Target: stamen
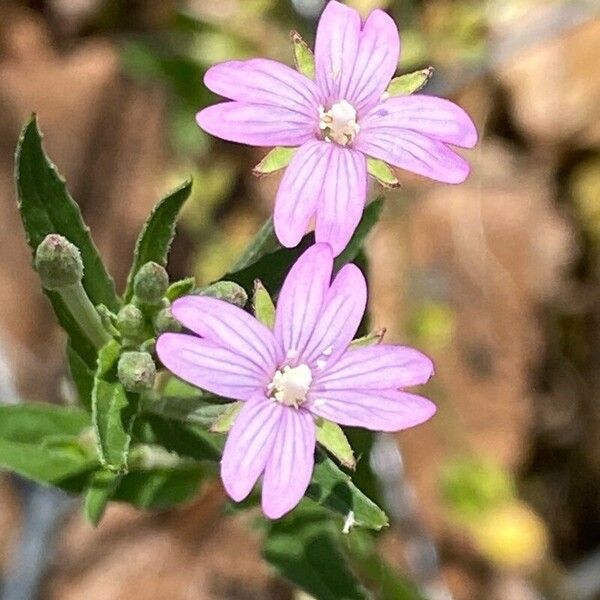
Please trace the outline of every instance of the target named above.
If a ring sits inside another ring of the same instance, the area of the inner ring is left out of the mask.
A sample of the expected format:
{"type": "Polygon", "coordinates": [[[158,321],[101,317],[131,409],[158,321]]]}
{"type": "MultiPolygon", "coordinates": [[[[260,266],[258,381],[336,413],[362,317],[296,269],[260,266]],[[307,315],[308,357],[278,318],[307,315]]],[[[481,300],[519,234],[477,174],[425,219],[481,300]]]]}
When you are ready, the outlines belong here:
{"type": "Polygon", "coordinates": [[[327,112],[323,106],[319,106],[319,127],[322,132],[323,139],[328,142],[334,142],[340,145],[345,146],[352,142],[360,130],[360,127],[357,122],[357,113],[354,107],[346,100],[342,100],[332,105],[327,112]]]}
{"type": "Polygon", "coordinates": [[[304,403],[312,381],[312,373],[309,367],[304,364],[295,367],[285,366],[281,369],[276,371],[271,383],[267,387],[267,391],[270,397],[276,401],[288,406],[293,406],[297,408],[304,403]]]}

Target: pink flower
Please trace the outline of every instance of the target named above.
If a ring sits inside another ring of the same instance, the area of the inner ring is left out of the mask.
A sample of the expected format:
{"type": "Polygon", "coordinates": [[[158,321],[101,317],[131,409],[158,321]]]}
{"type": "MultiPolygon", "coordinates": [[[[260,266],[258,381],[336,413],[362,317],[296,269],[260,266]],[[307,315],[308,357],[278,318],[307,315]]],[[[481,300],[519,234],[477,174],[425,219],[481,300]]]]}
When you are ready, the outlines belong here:
{"type": "Polygon", "coordinates": [[[232,101],[210,106],[197,114],[197,123],[207,132],[230,141],[259,146],[299,146],[286,171],[277,194],[274,217],[275,231],[283,246],[294,247],[305,233],[311,217],[316,214],[316,242],[329,242],[337,256],[347,244],[361,217],[367,194],[367,156],[383,160],[390,164],[441,182],[460,183],[468,176],[470,166],[449,145],[470,148],[476,144],[477,134],[472,121],[460,107],[445,99],[424,95],[411,95],[386,98],[386,89],[397,68],[400,49],[399,35],[394,21],[382,10],[374,10],[363,25],[357,11],[332,0],[326,6],[318,26],[315,48],[316,77],[314,81],[283,64],[265,59],[226,62],[210,68],[204,77],[207,87],[232,101]]]}
{"type": "Polygon", "coordinates": [[[168,333],[161,335],[157,343],[157,353],[163,364],[180,378],[213,393],[245,402],[227,438],[222,459],[221,476],[227,493],[237,502],[246,498],[259,478],[263,474],[262,503],[264,513],[271,518],[279,518],[297,505],[308,487],[313,472],[315,443],[315,417],[319,416],[342,425],[357,426],[380,431],[398,431],[424,422],[434,414],[435,406],[428,400],[401,389],[425,383],[433,373],[432,361],[413,348],[383,344],[368,347],[348,348],[363,316],[366,304],[366,281],[355,265],[344,266],[332,282],[333,254],[329,244],[316,244],[307,250],[291,269],[280,292],[273,331],[240,308],[210,297],[188,296],[175,301],[172,307],[174,316],[195,335],[168,333]]]}

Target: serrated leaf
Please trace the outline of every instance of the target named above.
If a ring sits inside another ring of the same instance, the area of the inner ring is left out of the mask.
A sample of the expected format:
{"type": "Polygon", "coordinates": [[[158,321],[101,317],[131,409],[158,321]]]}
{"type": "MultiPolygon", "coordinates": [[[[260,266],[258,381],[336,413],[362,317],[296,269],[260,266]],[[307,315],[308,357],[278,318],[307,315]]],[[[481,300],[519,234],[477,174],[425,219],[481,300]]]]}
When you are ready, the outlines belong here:
{"type": "Polygon", "coordinates": [[[429,67],[427,68],[410,73],[402,75],[392,79],[386,91],[391,96],[409,95],[420,90],[425,86],[432,76],[434,71],[433,67],[429,67]]]}
{"type": "Polygon", "coordinates": [[[269,293],[260,280],[256,280],[254,285],[253,306],[255,316],[258,320],[271,329],[274,327],[275,319],[275,306],[269,293]]]}
{"type": "Polygon", "coordinates": [[[117,488],[123,475],[104,469],[95,472],[91,479],[90,485],[86,491],[84,502],[84,513],[88,521],[95,526],[99,523],[106,509],[107,505],[117,488]]]}
{"type": "Polygon", "coordinates": [[[248,295],[242,286],[232,281],[221,280],[210,285],[198,291],[197,294],[199,295],[212,297],[235,305],[240,307],[244,307],[248,300],[248,295]]]}
{"type": "Polygon", "coordinates": [[[322,446],[332,454],[345,466],[354,470],[356,463],[353,451],[341,427],[337,424],[319,417],[316,422],[317,440],[322,446]]]}
{"type": "Polygon", "coordinates": [[[171,302],[180,297],[190,293],[195,289],[196,285],[195,278],[193,277],[189,277],[182,280],[172,283],[167,290],[166,294],[166,298],[171,302]]]}
{"type": "Polygon", "coordinates": [[[367,347],[373,345],[381,343],[387,329],[383,328],[382,329],[376,330],[365,335],[352,341],[349,346],[351,348],[367,347]]]}
{"type": "Polygon", "coordinates": [[[332,460],[327,457],[322,451],[317,451],[315,467],[312,481],[306,493],[307,496],[323,506],[347,518],[352,511],[355,526],[378,530],[389,525],[387,514],[356,487],[349,476],[339,469],[332,460]]]}
{"type": "Polygon", "coordinates": [[[175,232],[175,226],[180,211],[191,192],[192,180],[188,179],[164,198],[156,205],[145,224],[136,242],[133,263],[128,277],[124,298],[126,302],[130,301],[133,295],[133,280],[140,267],[150,261],[166,266],[168,254],[175,232]]]}
{"type": "Polygon", "coordinates": [[[372,597],[363,587],[350,568],[344,555],[336,533],[333,529],[331,523],[324,519],[320,511],[314,511],[301,505],[293,513],[273,523],[265,537],[263,548],[263,557],[285,578],[318,600],[367,600],[372,597]]]}
{"type": "MultiPolygon", "coordinates": [[[[246,268],[259,260],[267,254],[274,252],[281,247],[275,234],[272,217],[270,217],[261,227],[240,258],[232,268],[232,272],[237,272],[246,268]]],[[[228,279],[226,275],[223,279],[228,279]]]]}
{"type": "Polygon", "coordinates": [[[400,186],[400,182],[389,165],[383,160],[368,157],[367,160],[368,173],[378,181],[383,187],[394,188],[400,186]]]}
{"type": "Polygon", "coordinates": [[[76,389],[80,403],[89,411],[91,411],[92,401],[92,392],[94,380],[94,372],[73,348],[70,342],[68,341],[66,351],[67,362],[70,375],[76,389]]]}
{"type": "Polygon", "coordinates": [[[244,403],[239,401],[227,405],[227,409],[214,421],[209,430],[214,433],[227,433],[231,428],[244,403]]]}
{"type": "Polygon", "coordinates": [[[120,352],[120,346],[116,341],[112,340],[99,351],[98,362],[92,394],[92,419],[97,441],[100,461],[108,469],[121,472],[127,468],[127,457],[131,439],[131,432],[138,407],[138,395],[126,391],[118,380],[116,370],[120,352]]]}
{"type": "Polygon", "coordinates": [[[253,169],[253,173],[258,176],[267,175],[278,171],[288,166],[298,148],[290,147],[274,147],[253,169]]]}
{"type": "Polygon", "coordinates": [[[310,79],[314,79],[315,75],[315,58],[313,52],[297,31],[291,31],[291,39],[293,46],[296,69],[301,73],[310,79]]]}

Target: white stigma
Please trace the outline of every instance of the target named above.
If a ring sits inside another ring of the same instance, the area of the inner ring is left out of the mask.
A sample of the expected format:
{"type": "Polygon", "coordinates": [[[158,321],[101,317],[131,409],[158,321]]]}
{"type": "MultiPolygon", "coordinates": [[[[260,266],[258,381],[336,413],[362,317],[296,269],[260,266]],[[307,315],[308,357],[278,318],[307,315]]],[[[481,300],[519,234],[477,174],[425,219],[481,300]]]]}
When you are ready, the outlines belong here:
{"type": "Polygon", "coordinates": [[[285,366],[281,369],[276,371],[272,381],[267,388],[269,395],[274,399],[284,405],[297,407],[304,403],[313,378],[310,368],[306,364],[302,364],[296,367],[285,366]]]}
{"type": "Polygon", "coordinates": [[[319,107],[319,112],[320,120],[319,127],[326,141],[333,142],[345,146],[353,141],[360,130],[360,127],[356,121],[357,113],[354,107],[344,99],[339,102],[333,104],[329,111],[325,111],[324,107],[319,107]]]}

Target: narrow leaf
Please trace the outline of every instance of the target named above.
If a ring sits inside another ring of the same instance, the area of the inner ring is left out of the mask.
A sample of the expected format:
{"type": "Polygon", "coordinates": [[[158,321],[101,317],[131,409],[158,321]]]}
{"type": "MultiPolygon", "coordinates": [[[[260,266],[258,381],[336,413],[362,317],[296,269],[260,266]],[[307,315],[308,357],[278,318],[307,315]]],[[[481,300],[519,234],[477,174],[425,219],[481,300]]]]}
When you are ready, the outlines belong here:
{"type": "Polygon", "coordinates": [[[353,451],[341,427],[337,424],[327,420],[320,418],[316,421],[317,429],[317,440],[321,445],[338,459],[342,465],[351,469],[355,469],[356,463],[353,451]]]}
{"type": "Polygon", "coordinates": [[[257,279],[255,282],[254,287],[253,306],[255,317],[261,322],[271,329],[274,327],[275,317],[275,306],[271,297],[268,291],[264,286],[261,281],[257,279]]]}
{"type": "Polygon", "coordinates": [[[217,419],[226,413],[231,405],[231,403],[210,403],[200,399],[198,396],[186,398],[178,397],[165,396],[161,398],[149,400],[144,402],[143,409],[145,413],[157,415],[169,419],[202,427],[206,429],[210,429],[217,419]]]}
{"type": "Polygon", "coordinates": [[[175,226],[180,210],[191,193],[192,181],[188,179],[159,202],[152,211],[141,232],[136,243],[133,262],[128,278],[124,298],[127,303],[131,300],[133,293],[133,280],[140,267],[150,261],[166,266],[168,254],[175,232],[175,226]]]}
{"type": "Polygon", "coordinates": [[[99,523],[106,509],[108,503],[118,486],[122,475],[108,470],[102,469],[94,473],[89,487],[86,492],[84,502],[84,512],[89,522],[95,526],[99,523]]]}
{"type": "Polygon", "coordinates": [[[244,404],[240,401],[227,405],[227,409],[216,419],[210,428],[210,431],[214,433],[227,433],[231,428],[243,405],[244,404]]]}
{"type": "Polygon", "coordinates": [[[294,155],[297,149],[293,147],[275,147],[254,167],[253,174],[257,176],[267,175],[278,171],[288,166],[294,155]]]}
{"type": "Polygon", "coordinates": [[[385,187],[390,188],[400,187],[400,183],[390,166],[383,160],[368,157],[367,160],[368,173],[378,181],[378,182],[385,187]]]}
{"type": "Polygon", "coordinates": [[[92,400],[92,392],[94,380],[94,372],[73,348],[70,340],[67,345],[66,353],[69,372],[77,391],[79,400],[82,406],[91,412],[92,400]]]}
{"type": "Polygon", "coordinates": [[[297,31],[291,31],[291,39],[293,46],[296,69],[301,73],[310,79],[314,79],[315,75],[315,60],[313,52],[297,31]]]}
{"type": "MultiPolygon", "coordinates": [[[[232,272],[237,272],[248,267],[257,261],[266,254],[274,252],[281,247],[275,234],[272,217],[270,217],[259,230],[240,258],[232,268],[232,272]]],[[[228,279],[226,276],[224,279],[228,279]]]]}
{"type": "Polygon", "coordinates": [[[429,67],[424,69],[396,77],[390,83],[386,91],[391,96],[409,95],[422,89],[428,82],[432,76],[434,71],[433,67],[429,67]]]}

